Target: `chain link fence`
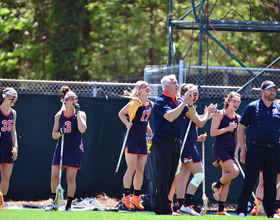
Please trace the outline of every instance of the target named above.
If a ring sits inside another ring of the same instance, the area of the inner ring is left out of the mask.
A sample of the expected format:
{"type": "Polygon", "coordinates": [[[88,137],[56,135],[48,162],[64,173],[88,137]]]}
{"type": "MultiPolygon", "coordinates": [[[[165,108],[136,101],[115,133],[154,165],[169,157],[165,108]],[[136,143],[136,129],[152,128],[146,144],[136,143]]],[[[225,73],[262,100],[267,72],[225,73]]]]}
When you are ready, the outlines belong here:
{"type": "MultiPolygon", "coordinates": [[[[180,84],[184,82],[189,83],[193,83],[199,87],[200,97],[208,99],[215,98],[223,98],[231,91],[236,91],[240,93],[243,99],[256,99],[260,98],[260,85],[265,80],[271,80],[278,86],[280,86],[280,76],[279,78],[280,69],[244,68],[227,67],[193,66],[185,66],[180,61],[180,65],[168,67],[164,66],[146,66],[144,73],[144,80],[150,83],[151,91],[150,99],[155,99],[162,93],[162,89],[160,83],[161,78],[166,75],[175,74],[180,84]]],[[[135,85],[134,83],[118,83],[96,82],[62,81],[31,80],[9,79],[0,79],[1,87],[12,87],[16,89],[19,94],[53,95],[58,95],[61,86],[68,85],[78,96],[83,97],[112,98],[128,98],[123,95],[125,90],[131,91],[135,85]]],[[[279,90],[277,93],[277,97],[279,97],[279,90]]]]}
{"type": "MultiPolygon", "coordinates": [[[[146,66],[144,73],[144,80],[150,83],[160,83],[161,78],[166,75],[175,74],[180,84],[184,82],[194,84],[199,87],[200,94],[200,98],[223,98],[231,91],[236,91],[241,94],[241,97],[247,99],[256,99],[260,98],[260,87],[262,82],[266,80],[271,80],[278,86],[280,86],[280,69],[260,68],[227,67],[193,66],[184,66],[182,62],[180,65],[168,67],[166,66],[146,66]]],[[[279,96],[279,90],[276,95],[279,96]]]]}
{"type": "MultiPolygon", "coordinates": [[[[69,86],[71,90],[72,90],[80,97],[86,97],[107,98],[127,98],[127,96],[123,96],[124,90],[130,91],[134,88],[135,84],[131,83],[115,83],[93,82],[89,82],[67,81],[54,81],[36,80],[4,79],[0,79],[1,88],[6,87],[12,87],[17,90],[18,94],[25,94],[48,95],[58,95],[61,87],[65,85],[69,86]]],[[[151,98],[157,98],[159,93],[158,89],[161,85],[151,85],[151,98]]]]}

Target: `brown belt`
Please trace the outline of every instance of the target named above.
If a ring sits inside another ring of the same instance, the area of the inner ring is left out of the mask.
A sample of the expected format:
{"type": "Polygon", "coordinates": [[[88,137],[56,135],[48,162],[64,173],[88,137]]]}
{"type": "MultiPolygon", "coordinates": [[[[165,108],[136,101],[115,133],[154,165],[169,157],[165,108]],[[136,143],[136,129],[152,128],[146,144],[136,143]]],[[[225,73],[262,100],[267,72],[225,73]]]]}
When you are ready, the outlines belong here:
{"type": "Polygon", "coordinates": [[[180,138],[178,137],[172,138],[174,137],[166,137],[169,139],[175,142],[181,141],[180,140],[180,138]]]}
{"type": "Polygon", "coordinates": [[[260,143],[256,141],[250,141],[250,143],[262,146],[269,147],[274,147],[277,145],[275,144],[266,144],[260,143]]]}

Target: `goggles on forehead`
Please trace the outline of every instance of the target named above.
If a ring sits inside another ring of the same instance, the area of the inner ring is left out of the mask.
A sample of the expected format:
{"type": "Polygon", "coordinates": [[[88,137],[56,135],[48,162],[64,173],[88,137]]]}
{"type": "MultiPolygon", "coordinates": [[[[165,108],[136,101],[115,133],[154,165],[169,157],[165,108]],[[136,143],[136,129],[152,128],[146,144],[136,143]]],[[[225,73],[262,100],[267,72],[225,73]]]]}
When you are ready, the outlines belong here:
{"type": "Polygon", "coordinates": [[[72,92],[67,92],[65,96],[64,95],[64,100],[66,100],[70,97],[76,98],[77,97],[75,93],[71,91],[72,92]]]}
{"type": "Polygon", "coordinates": [[[13,100],[17,100],[18,98],[17,92],[14,90],[13,89],[5,91],[2,95],[3,98],[8,97],[9,97],[13,100]]]}
{"type": "Polygon", "coordinates": [[[190,93],[191,92],[198,91],[198,88],[196,86],[192,86],[194,87],[189,88],[190,93]]]}

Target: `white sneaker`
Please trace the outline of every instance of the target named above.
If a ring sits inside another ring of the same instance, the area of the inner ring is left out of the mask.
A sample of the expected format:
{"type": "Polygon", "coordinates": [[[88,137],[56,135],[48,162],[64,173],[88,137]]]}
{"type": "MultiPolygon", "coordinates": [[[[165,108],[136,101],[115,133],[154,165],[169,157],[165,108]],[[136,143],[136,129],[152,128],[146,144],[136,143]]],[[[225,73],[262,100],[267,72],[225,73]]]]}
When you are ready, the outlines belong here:
{"type": "Polygon", "coordinates": [[[183,204],[180,209],[181,212],[189,214],[195,216],[199,216],[201,215],[194,210],[192,205],[186,206],[183,204]]]}
{"type": "Polygon", "coordinates": [[[65,209],[64,212],[71,212],[71,208],[67,209],[65,209]]]}
{"type": "Polygon", "coordinates": [[[57,208],[52,205],[51,205],[47,207],[46,206],[45,211],[56,211],[59,209],[57,208]]]}
{"type": "Polygon", "coordinates": [[[211,186],[212,191],[214,199],[217,201],[221,200],[220,199],[220,195],[218,194],[220,194],[219,189],[215,187],[216,183],[215,181],[211,186]]]}
{"type": "Polygon", "coordinates": [[[280,218],[280,216],[277,215],[279,214],[275,214],[272,216],[268,218],[280,218]]]}
{"type": "Polygon", "coordinates": [[[245,217],[247,216],[243,213],[240,213],[236,216],[239,217],[245,217]]]}

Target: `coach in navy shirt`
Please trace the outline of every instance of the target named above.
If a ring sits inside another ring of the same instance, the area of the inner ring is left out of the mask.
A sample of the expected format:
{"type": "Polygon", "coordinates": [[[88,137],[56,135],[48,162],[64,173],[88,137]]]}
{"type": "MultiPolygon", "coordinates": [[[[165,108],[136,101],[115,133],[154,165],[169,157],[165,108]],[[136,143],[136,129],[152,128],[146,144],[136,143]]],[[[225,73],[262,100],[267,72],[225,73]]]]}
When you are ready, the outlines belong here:
{"type": "Polygon", "coordinates": [[[240,155],[240,162],[245,163],[246,161],[245,170],[245,178],[241,190],[238,202],[238,207],[237,212],[239,217],[245,217],[247,213],[247,206],[251,193],[254,189],[254,186],[258,178],[260,169],[263,168],[264,188],[264,194],[263,205],[268,217],[278,217],[275,210],[276,194],[276,181],[279,168],[280,149],[278,144],[279,140],[280,120],[280,107],[275,101],[277,86],[271,81],[264,81],[261,86],[262,99],[251,102],[243,112],[237,132],[237,137],[239,141],[241,150],[240,155]],[[249,139],[249,144],[246,150],[246,142],[245,133],[247,127],[247,135],[249,139]]]}
{"type": "Polygon", "coordinates": [[[193,96],[189,93],[186,94],[182,102],[178,102],[177,97],[179,86],[177,81],[175,75],[169,75],[162,78],[161,82],[164,93],[160,97],[156,99],[154,106],[154,129],[153,146],[155,150],[156,181],[156,183],[155,214],[172,214],[172,210],[168,198],[168,194],[174,178],[179,159],[180,149],[180,140],[183,117],[188,111],[190,120],[195,117],[195,111],[192,105],[193,96]]]}

